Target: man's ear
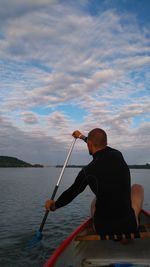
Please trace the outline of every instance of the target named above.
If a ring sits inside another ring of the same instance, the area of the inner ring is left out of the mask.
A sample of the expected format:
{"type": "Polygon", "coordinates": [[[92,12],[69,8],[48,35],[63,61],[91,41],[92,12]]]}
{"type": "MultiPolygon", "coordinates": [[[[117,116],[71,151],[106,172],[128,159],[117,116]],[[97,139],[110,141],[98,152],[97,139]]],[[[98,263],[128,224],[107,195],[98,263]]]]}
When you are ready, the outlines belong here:
{"type": "Polygon", "coordinates": [[[89,146],[92,146],[92,142],[93,141],[89,140],[88,141],[89,146]]]}

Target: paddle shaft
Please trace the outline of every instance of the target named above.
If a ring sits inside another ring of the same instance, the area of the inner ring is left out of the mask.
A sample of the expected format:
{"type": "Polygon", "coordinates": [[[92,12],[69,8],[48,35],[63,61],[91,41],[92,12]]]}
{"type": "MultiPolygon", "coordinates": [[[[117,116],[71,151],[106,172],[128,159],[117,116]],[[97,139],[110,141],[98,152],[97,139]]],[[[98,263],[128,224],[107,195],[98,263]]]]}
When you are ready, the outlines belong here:
{"type": "MultiPolygon", "coordinates": [[[[67,157],[65,161],[61,172],[56,185],[52,194],[51,199],[52,200],[54,200],[56,194],[59,187],[59,185],[63,176],[65,168],[68,162],[72,152],[74,145],[76,141],[75,137],[70,147],[67,157]]],[[[41,233],[43,229],[48,215],[49,214],[49,210],[46,210],[42,222],[40,226],[39,230],[41,233]]]]}

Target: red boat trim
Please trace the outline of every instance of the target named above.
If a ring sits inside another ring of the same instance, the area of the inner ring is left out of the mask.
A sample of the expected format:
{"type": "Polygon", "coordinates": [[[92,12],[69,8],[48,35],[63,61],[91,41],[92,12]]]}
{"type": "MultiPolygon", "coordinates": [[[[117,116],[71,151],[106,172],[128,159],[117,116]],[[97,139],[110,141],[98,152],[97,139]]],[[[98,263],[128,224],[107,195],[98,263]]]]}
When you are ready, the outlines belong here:
{"type": "Polygon", "coordinates": [[[92,219],[90,219],[92,218],[88,219],[75,230],[69,237],[62,242],[62,243],[55,251],[52,255],[43,266],[44,267],[53,267],[55,263],[60,255],[64,250],[71,242],[78,233],[79,233],[84,229],[90,224],[92,219]]]}
{"type": "Polygon", "coordinates": [[[150,217],[150,212],[142,209],[142,212],[146,215],[150,217]]]}

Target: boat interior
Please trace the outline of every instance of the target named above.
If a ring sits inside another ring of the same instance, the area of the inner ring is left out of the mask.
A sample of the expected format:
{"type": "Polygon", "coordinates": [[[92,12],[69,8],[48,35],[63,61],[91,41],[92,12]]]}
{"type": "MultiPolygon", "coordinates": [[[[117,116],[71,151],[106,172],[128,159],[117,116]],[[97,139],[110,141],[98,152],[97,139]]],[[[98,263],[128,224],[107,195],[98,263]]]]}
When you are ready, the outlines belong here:
{"type": "Polygon", "coordinates": [[[74,236],[72,240],[67,247],[63,252],[60,257],[57,257],[56,264],[51,266],[62,267],[150,267],[150,216],[144,212],[142,212],[140,218],[140,226],[139,233],[132,233],[127,236],[123,235],[121,236],[111,236],[101,237],[94,232],[92,226],[92,220],[88,220],[91,222],[86,224],[78,234],[74,236]]]}
{"type": "Polygon", "coordinates": [[[115,236],[117,235],[111,236],[101,237],[93,232],[90,226],[86,232],[83,232],[76,237],[76,252],[82,250],[82,258],[79,266],[86,267],[102,267],[107,266],[111,267],[118,266],[116,267],[123,266],[130,266],[134,267],[135,266],[139,267],[146,266],[146,267],[150,266],[150,218],[145,214],[141,212],[140,220],[140,224],[139,233],[132,233],[129,235],[115,236]]]}

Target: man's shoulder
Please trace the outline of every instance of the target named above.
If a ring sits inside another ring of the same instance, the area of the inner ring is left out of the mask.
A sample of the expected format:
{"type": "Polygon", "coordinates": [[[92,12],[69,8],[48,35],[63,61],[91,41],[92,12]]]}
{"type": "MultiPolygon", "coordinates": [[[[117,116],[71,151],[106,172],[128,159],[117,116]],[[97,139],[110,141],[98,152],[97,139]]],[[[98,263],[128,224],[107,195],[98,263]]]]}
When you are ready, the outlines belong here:
{"type": "Polygon", "coordinates": [[[121,151],[120,151],[117,149],[107,146],[107,151],[111,153],[114,153],[122,155],[121,151]]]}
{"type": "Polygon", "coordinates": [[[108,159],[112,162],[114,163],[115,161],[118,165],[119,163],[119,162],[125,166],[126,165],[127,167],[127,164],[124,158],[124,157],[120,151],[116,149],[109,147],[109,149],[110,153],[108,153],[108,157],[106,158],[108,159]]]}

